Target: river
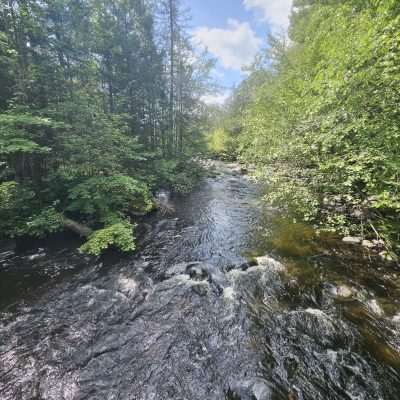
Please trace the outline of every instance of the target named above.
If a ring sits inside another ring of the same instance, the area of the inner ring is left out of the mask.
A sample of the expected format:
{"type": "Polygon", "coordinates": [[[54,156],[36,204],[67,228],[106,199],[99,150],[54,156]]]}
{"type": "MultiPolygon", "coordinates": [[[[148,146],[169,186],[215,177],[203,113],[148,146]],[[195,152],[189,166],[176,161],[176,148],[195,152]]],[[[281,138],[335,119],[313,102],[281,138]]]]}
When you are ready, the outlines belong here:
{"type": "Polygon", "coordinates": [[[296,228],[278,219],[275,211],[261,206],[259,186],[225,164],[217,163],[217,176],[205,179],[191,195],[171,198],[168,213],[155,215],[143,222],[137,230],[140,234],[139,251],[132,257],[118,257],[113,255],[97,260],[78,254],[76,239],[62,237],[35,249],[15,250],[11,245],[0,253],[0,399],[5,400],[170,400],[216,399],[237,400],[400,400],[400,274],[396,267],[382,265],[375,257],[353,247],[340,245],[335,239],[323,240],[306,227],[296,228]]]}

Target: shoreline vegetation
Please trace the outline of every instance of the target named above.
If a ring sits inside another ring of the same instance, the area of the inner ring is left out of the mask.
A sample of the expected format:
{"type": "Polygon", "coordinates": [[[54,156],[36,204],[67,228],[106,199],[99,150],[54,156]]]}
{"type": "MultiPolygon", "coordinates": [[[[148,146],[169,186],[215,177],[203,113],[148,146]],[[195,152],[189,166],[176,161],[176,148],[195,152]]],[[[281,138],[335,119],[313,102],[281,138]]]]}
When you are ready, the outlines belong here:
{"type": "Polygon", "coordinates": [[[271,36],[264,50],[248,70],[248,76],[234,92],[227,105],[218,111],[213,130],[207,139],[214,153],[227,160],[236,159],[246,164],[254,164],[257,168],[256,176],[268,189],[265,195],[265,203],[283,209],[296,220],[312,224],[317,230],[334,232],[344,238],[347,243],[361,244],[372,249],[377,249],[383,258],[398,262],[400,250],[400,116],[398,108],[400,79],[400,2],[391,0],[373,1],[360,1],[356,0],[324,2],[307,0],[296,0],[294,4],[288,36],[271,36]]]}

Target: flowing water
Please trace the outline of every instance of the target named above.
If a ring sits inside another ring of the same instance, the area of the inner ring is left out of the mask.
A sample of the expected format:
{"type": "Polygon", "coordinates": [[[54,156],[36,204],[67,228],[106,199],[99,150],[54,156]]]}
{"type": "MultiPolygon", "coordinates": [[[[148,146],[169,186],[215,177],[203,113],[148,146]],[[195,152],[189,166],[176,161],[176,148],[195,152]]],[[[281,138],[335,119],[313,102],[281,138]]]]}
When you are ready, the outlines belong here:
{"type": "Polygon", "coordinates": [[[17,251],[10,246],[0,254],[0,400],[76,399],[123,400],[213,399],[274,400],[319,399],[400,400],[400,273],[395,267],[383,266],[371,255],[339,244],[335,239],[318,237],[310,228],[291,224],[278,218],[275,211],[261,209],[259,188],[246,177],[234,172],[225,164],[217,164],[218,175],[204,181],[194,193],[184,198],[173,198],[167,208],[167,215],[157,215],[141,224],[139,231],[141,239],[139,254],[130,258],[107,257],[99,261],[84,257],[75,250],[77,243],[56,240],[36,251],[17,251]]]}

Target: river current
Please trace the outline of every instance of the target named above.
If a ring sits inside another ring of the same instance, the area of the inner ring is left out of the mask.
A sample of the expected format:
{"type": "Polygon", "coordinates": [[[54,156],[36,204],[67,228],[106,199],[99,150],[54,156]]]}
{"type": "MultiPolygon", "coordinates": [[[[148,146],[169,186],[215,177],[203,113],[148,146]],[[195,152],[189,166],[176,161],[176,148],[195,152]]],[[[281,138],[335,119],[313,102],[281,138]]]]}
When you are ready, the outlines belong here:
{"type": "Polygon", "coordinates": [[[217,175],[206,179],[190,196],[170,199],[168,210],[143,222],[138,229],[139,250],[135,256],[125,257],[109,256],[97,261],[79,254],[74,243],[54,241],[36,250],[4,248],[0,256],[0,400],[213,400],[400,400],[400,272],[394,267],[382,266],[369,255],[360,254],[352,258],[351,248],[335,250],[335,244],[321,245],[306,233],[298,239],[286,230],[272,230],[275,211],[262,209],[258,185],[225,164],[217,163],[217,175]],[[305,239],[310,251],[288,255],[279,250],[285,237],[285,247],[297,249],[305,239]],[[269,223],[272,228],[267,238],[264,229],[269,223]]]}

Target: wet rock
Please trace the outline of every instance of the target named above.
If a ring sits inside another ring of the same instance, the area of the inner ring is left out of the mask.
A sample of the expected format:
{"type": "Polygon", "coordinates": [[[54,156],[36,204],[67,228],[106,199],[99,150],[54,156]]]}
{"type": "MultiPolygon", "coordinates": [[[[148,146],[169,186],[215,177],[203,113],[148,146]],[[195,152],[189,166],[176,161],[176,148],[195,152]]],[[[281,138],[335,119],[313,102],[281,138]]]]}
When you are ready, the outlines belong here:
{"type": "Polygon", "coordinates": [[[200,262],[191,262],[187,263],[182,263],[174,265],[167,270],[164,274],[164,281],[180,275],[185,275],[189,277],[192,281],[201,282],[206,281],[217,290],[218,294],[222,294],[225,288],[229,286],[229,282],[225,275],[220,268],[211,264],[204,263],[200,262]]]}
{"type": "MultiPolygon", "coordinates": [[[[358,329],[345,318],[338,318],[336,307],[305,298],[314,297],[314,287],[288,304],[284,284],[280,278],[283,265],[269,257],[261,257],[255,266],[240,268],[248,240],[258,213],[250,200],[255,194],[250,186],[237,190],[247,180],[237,177],[238,185],[231,185],[224,176],[217,180],[208,180],[205,189],[191,195],[189,204],[182,203],[177,211],[182,221],[165,220],[150,233],[141,247],[143,258],[150,266],[134,259],[123,269],[125,261],[103,267],[82,263],[83,268],[71,277],[39,292],[29,309],[19,309],[0,321],[0,400],[59,399],[121,399],[262,400],[343,399],[393,399],[393,388],[399,387],[398,377],[388,368],[365,353],[358,329]],[[226,388],[235,388],[231,396],[226,396],[226,388]],[[225,273],[230,265],[236,265],[231,272],[225,273]]],[[[369,315],[364,301],[359,301],[364,322],[369,315]]],[[[398,365],[393,353],[389,353],[393,365],[398,365]]],[[[391,331],[397,331],[394,319],[390,324],[391,331]]],[[[71,257],[67,256],[65,264],[71,265],[71,257]]],[[[384,325],[378,320],[378,329],[384,325]]]]}
{"type": "Polygon", "coordinates": [[[220,268],[216,266],[210,264],[202,263],[200,266],[203,275],[206,275],[211,285],[215,287],[215,288],[219,294],[222,294],[225,288],[229,286],[229,282],[227,278],[220,268]]]}
{"type": "Polygon", "coordinates": [[[350,287],[346,285],[341,285],[336,288],[336,296],[342,298],[348,298],[352,297],[353,293],[353,289],[350,287]]]}
{"type": "Polygon", "coordinates": [[[197,265],[193,266],[190,266],[187,271],[191,279],[194,280],[201,281],[207,279],[209,275],[208,275],[207,271],[202,268],[201,265],[197,265]]]}
{"type": "Polygon", "coordinates": [[[269,256],[265,256],[256,258],[257,264],[258,266],[267,268],[274,271],[278,272],[286,270],[285,269],[285,267],[278,261],[269,256]]]}
{"type": "Polygon", "coordinates": [[[304,311],[295,312],[292,315],[293,320],[296,321],[297,327],[299,329],[318,343],[323,346],[330,346],[339,339],[340,335],[339,330],[337,325],[337,321],[333,320],[327,313],[319,309],[309,308],[304,311]]]}
{"type": "Polygon", "coordinates": [[[376,248],[384,248],[385,242],[382,240],[375,239],[373,240],[372,241],[372,242],[376,248]]]}
{"type": "Polygon", "coordinates": [[[363,240],[362,242],[362,246],[366,248],[373,249],[375,246],[373,242],[368,240],[363,240]]]}
{"type": "Polygon", "coordinates": [[[255,262],[246,262],[239,265],[235,264],[229,265],[225,268],[225,271],[228,272],[232,271],[236,269],[238,270],[245,271],[251,267],[257,265],[257,263],[255,262]]]}
{"type": "Polygon", "coordinates": [[[209,293],[209,286],[206,284],[195,284],[197,285],[193,285],[192,288],[193,292],[197,294],[202,297],[204,297],[208,295],[209,293]]]}
{"type": "Polygon", "coordinates": [[[354,245],[358,245],[362,243],[362,238],[358,237],[354,237],[348,236],[342,239],[343,242],[346,243],[354,245]]]}
{"type": "Polygon", "coordinates": [[[136,293],[135,292],[138,286],[137,282],[132,278],[127,277],[123,276],[120,276],[118,280],[119,290],[119,291],[127,296],[131,296],[136,293]]]}

